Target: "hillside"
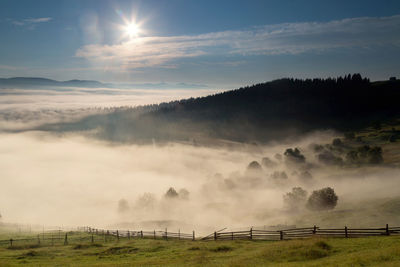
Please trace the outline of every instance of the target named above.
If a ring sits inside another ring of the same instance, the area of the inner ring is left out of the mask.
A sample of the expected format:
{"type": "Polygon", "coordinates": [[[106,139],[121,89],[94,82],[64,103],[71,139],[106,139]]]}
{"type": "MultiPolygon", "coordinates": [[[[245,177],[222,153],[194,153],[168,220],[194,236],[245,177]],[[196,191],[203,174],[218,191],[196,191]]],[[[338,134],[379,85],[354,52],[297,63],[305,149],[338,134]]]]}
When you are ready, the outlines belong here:
{"type": "Polygon", "coordinates": [[[396,119],[400,114],[400,109],[398,104],[400,100],[400,80],[377,82],[371,82],[357,74],[332,79],[315,79],[311,80],[281,79],[204,97],[189,99],[156,105],[138,108],[116,110],[107,114],[90,116],[74,123],[45,125],[39,128],[43,130],[68,131],[97,129],[98,137],[114,141],[131,142],[155,140],[176,140],[183,141],[208,139],[213,138],[244,142],[258,141],[262,142],[284,138],[320,129],[333,129],[341,131],[360,129],[378,122],[396,119]]]}

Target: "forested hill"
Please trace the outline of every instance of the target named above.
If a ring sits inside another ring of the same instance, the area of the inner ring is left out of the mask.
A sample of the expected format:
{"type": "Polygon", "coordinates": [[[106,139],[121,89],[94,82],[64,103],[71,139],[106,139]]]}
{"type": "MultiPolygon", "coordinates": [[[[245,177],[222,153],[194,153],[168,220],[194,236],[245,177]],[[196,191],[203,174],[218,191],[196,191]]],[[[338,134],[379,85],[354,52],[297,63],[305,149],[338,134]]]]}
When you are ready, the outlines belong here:
{"type": "Polygon", "coordinates": [[[121,110],[105,115],[100,115],[89,117],[78,123],[66,125],[57,125],[58,129],[71,130],[85,128],[101,128],[101,137],[118,141],[130,141],[151,139],[174,140],[189,140],[199,138],[218,138],[236,141],[266,141],[319,129],[335,129],[343,131],[370,125],[375,121],[381,121],[396,118],[400,115],[400,80],[394,80],[370,83],[369,79],[363,78],[358,74],[332,79],[281,79],[204,97],[161,104],[138,114],[136,109],[121,110]]]}

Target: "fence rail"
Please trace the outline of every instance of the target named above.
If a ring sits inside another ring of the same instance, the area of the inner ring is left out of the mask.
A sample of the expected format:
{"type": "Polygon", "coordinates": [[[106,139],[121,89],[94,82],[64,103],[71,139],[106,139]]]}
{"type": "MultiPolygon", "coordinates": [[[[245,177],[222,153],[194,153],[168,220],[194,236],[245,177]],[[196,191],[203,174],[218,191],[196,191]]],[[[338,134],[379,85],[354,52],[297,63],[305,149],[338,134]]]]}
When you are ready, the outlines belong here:
{"type": "Polygon", "coordinates": [[[191,234],[187,233],[183,233],[179,231],[177,232],[168,232],[167,229],[164,231],[157,230],[150,231],[146,231],[140,230],[142,231],[119,230],[113,230],[99,229],[88,227],[86,227],[81,230],[90,234],[98,236],[102,236],[106,239],[112,237],[119,239],[120,238],[125,238],[129,239],[140,238],[162,239],[166,239],[166,240],[170,239],[187,240],[195,240],[195,230],[191,234]]]}
{"type": "Polygon", "coordinates": [[[150,231],[110,230],[87,227],[82,227],[75,231],[66,231],[57,230],[44,232],[24,237],[0,240],[0,246],[7,246],[11,247],[20,245],[27,246],[48,246],[57,245],[78,244],[84,242],[105,242],[118,241],[121,239],[134,239],[145,238],[149,239],[180,240],[203,240],[205,241],[212,240],[279,240],[298,239],[314,237],[338,237],[351,238],[356,237],[379,236],[400,235],[400,227],[391,227],[387,226],[380,228],[349,228],[346,226],[342,228],[321,228],[316,226],[303,228],[296,228],[280,230],[261,230],[250,228],[249,230],[235,231],[224,231],[225,228],[204,237],[196,239],[195,230],[192,233],[172,232],[156,230],[150,231]]]}
{"type": "Polygon", "coordinates": [[[298,228],[270,231],[272,230],[256,230],[251,228],[247,231],[223,232],[214,232],[214,233],[202,238],[201,240],[236,240],[240,239],[261,240],[283,240],[292,239],[309,238],[314,236],[327,237],[343,237],[347,238],[354,237],[379,236],[400,235],[400,227],[390,227],[387,224],[386,227],[378,228],[349,228],[346,226],[343,228],[321,228],[316,226],[304,228],[298,228]]]}

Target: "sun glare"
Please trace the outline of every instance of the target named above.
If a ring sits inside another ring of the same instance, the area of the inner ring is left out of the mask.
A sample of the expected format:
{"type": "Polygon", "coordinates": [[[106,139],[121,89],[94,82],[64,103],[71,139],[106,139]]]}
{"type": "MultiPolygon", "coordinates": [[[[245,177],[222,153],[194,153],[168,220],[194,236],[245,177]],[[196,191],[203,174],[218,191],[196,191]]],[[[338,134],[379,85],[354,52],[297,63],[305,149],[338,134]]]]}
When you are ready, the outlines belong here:
{"type": "Polygon", "coordinates": [[[130,23],[125,26],[125,33],[131,38],[135,37],[139,34],[140,30],[138,25],[135,23],[130,23]]]}

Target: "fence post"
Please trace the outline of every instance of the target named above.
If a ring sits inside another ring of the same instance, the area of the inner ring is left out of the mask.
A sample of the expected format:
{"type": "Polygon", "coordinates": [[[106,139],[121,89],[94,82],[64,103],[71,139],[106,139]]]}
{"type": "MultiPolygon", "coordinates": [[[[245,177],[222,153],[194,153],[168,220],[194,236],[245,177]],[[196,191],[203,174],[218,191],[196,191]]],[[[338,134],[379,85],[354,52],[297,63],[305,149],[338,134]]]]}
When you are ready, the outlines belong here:
{"type": "Polygon", "coordinates": [[[386,235],[389,236],[390,235],[389,228],[388,224],[386,224],[386,235]]]}
{"type": "Polygon", "coordinates": [[[283,231],[280,231],[280,240],[283,240],[283,231]]]}
{"type": "Polygon", "coordinates": [[[315,235],[317,230],[316,224],[315,226],[314,224],[313,231],[313,235],[315,235]]]}
{"type": "Polygon", "coordinates": [[[235,233],[231,232],[231,239],[234,240],[234,234],[235,233]]]}
{"type": "Polygon", "coordinates": [[[13,243],[13,239],[11,237],[10,242],[10,247],[12,247],[13,243]]]}
{"type": "Polygon", "coordinates": [[[252,227],[250,230],[250,240],[252,240],[253,232],[252,227]]]}
{"type": "Polygon", "coordinates": [[[217,234],[218,233],[214,232],[214,240],[217,240],[217,234]]]}
{"type": "Polygon", "coordinates": [[[91,239],[91,243],[94,243],[94,233],[92,231],[91,239]]]}
{"type": "Polygon", "coordinates": [[[193,234],[192,241],[195,241],[195,231],[193,229],[193,234]]]}
{"type": "Polygon", "coordinates": [[[119,231],[117,230],[116,234],[117,232],[117,241],[119,241],[119,231]]]}
{"type": "Polygon", "coordinates": [[[180,229],[178,229],[178,240],[180,240],[180,229]]]}
{"type": "Polygon", "coordinates": [[[67,232],[65,235],[64,241],[64,245],[68,245],[68,241],[67,232]]]}
{"type": "Polygon", "coordinates": [[[167,229],[166,227],[165,232],[166,240],[168,240],[167,232],[168,234],[167,229]]]}
{"type": "Polygon", "coordinates": [[[154,229],[154,239],[156,239],[156,231],[154,229]]]}
{"type": "Polygon", "coordinates": [[[38,245],[40,245],[40,235],[38,233],[38,245]]]}
{"type": "Polygon", "coordinates": [[[128,240],[130,240],[130,231],[128,229],[127,233],[128,237],[128,240]]]}
{"type": "Polygon", "coordinates": [[[140,230],[141,238],[143,238],[143,231],[141,229],[141,232],[140,230]]]}
{"type": "Polygon", "coordinates": [[[108,239],[109,235],[109,230],[107,230],[106,237],[106,241],[108,241],[109,237],[108,239]]]}
{"type": "Polygon", "coordinates": [[[345,228],[345,237],[348,238],[348,229],[346,225],[345,228]]]}

